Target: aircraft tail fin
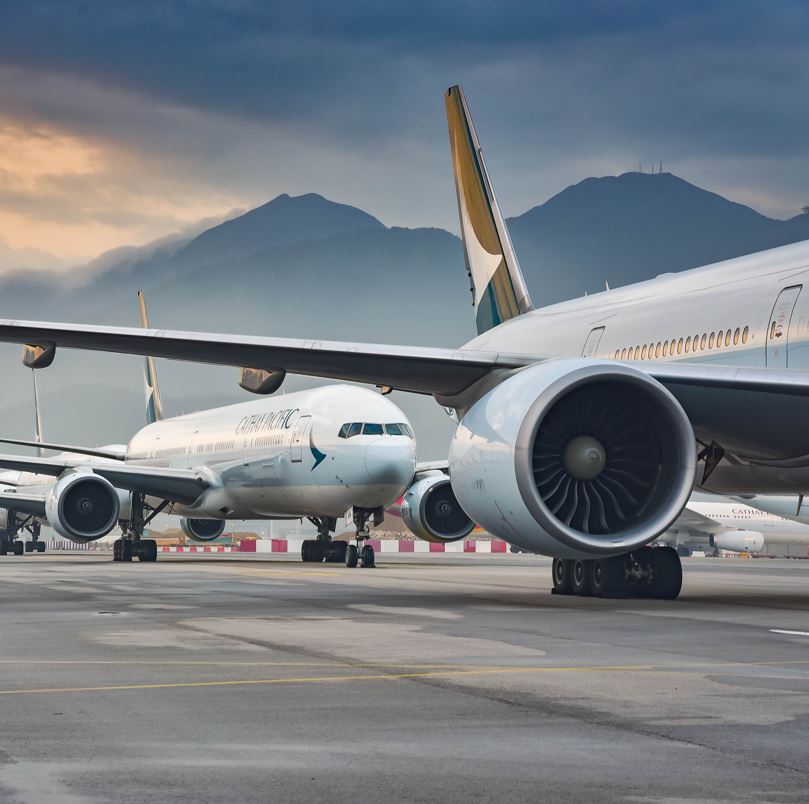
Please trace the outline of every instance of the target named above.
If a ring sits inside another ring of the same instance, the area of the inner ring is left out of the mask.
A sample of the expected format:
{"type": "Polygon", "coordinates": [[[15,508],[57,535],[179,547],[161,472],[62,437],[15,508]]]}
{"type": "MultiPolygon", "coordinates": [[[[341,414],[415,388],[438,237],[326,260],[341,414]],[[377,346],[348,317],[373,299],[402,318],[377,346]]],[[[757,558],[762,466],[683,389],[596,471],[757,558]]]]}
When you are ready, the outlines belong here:
{"type": "Polygon", "coordinates": [[[503,322],[533,309],[525,282],[487,172],[480,146],[462,89],[456,84],[448,89],[445,96],[454,175],[465,256],[473,291],[478,333],[482,333],[503,322]]]}
{"type": "MultiPolygon", "coordinates": [[[[163,419],[163,407],[158,385],[155,361],[152,356],[145,357],[144,372],[146,408],[146,419],[148,425],[163,419]]],[[[138,290],[138,296],[141,326],[145,329],[149,329],[149,321],[143,292],[138,290]]]]}

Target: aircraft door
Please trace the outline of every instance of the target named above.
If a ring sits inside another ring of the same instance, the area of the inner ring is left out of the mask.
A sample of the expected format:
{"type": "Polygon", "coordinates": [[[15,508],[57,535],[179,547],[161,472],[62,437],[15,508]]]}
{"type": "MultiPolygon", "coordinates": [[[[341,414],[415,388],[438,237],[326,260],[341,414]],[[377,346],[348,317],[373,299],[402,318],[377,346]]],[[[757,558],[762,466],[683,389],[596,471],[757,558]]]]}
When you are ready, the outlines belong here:
{"type": "Polygon", "coordinates": [[[585,342],[582,352],[582,357],[591,357],[595,356],[602,336],[606,327],[603,326],[592,329],[585,342]]]}
{"type": "Polygon", "coordinates": [[[302,458],[303,444],[308,431],[311,420],[311,415],[307,415],[299,417],[293,429],[291,440],[291,462],[301,462],[302,458]]]}
{"type": "Polygon", "coordinates": [[[767,367],[786,368],[788,364],[788,351],[789,331],[793,312],[802,287],[801,285],[795,285],[782,290],[777,299],[772,311],[766,335],[766,363],[767,367]]]}

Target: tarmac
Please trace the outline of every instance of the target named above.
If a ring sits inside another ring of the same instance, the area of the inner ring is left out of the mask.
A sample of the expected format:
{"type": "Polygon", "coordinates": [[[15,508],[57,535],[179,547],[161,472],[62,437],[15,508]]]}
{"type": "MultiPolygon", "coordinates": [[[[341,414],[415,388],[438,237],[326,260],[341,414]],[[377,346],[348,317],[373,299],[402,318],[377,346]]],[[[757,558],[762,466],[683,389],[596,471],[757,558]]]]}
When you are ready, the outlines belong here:
{"type": "Polygon", "coordinates": [[[304,564],[271,558],[161,556],[157,564],[113,564],[106,555],[42,555],[0,558],[0,802],[47,802],[470,801],[792,802],[809,800],[809,561],[686,558],[683,594],[678,601],[604,600],[550,595],[550,561],[523,555],[380,556],[375,570],[304,564]]]}

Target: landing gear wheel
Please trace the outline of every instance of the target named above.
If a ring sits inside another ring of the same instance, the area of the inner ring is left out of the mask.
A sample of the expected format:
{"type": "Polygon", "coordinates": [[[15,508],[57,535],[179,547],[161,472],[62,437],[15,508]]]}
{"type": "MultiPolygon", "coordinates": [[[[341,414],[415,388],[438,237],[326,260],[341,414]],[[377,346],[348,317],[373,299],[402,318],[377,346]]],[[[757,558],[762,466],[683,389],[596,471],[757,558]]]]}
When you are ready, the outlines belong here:
{"type": "Polygon", "coordinates": [[[348,546],[345,541],[334,541],[329,544],[326,555],[326,559],[328,563],[342,563],[346,561],[346,551],[348,546]]]}
{"type": "Polygon", "coordinates": [[[588,596],[592,595],[591,580],[591,571],[586,560],[576,560],[572,561],[571,576],[571,586],[574,594],[580,596],[588,596]]]}
{"type": "Polygon", "coordinates": [[[659,547],[651,550],[651,567],[653,575],[649,596],[660,599],[676,599],[681,591],[682,583],[682,565],[676,550],[670,547],[659,547]]]}
{"type": "Polygon", "coordinates": [[[571,577],[572,571],[572,561],[558,558],[554,558],[552,566],[553,590],[554,594],[569,595],[572,593],[571,577]]]}
{"type": "Polygon", "coordinates": [[[375,565],[375,556],[373,547],[370,545],[364,545],[361,551],[361,563],[363,568],[373,568],[375,565]]]}
{"type": "Polygon", "coordinates": [[[156,540],[148,539],[146,540],[141,540],[138,552],[138,559],[142,562],[153,562],[157,560],[157,545],[156,540]]]}
{"type": "Polygon", "coordinates": [[[46,546],[45,542],[37,541],[35,545],[36,552],[43,553],[47,552],[46,551],[46,546]]]}
{"type": "Polygon", "coordinates": [[[345,563],[346,567],[351,568],[357,567],[359,559],[359,552],[356,545],[347,545],[345,556],[345,563]]]}
{"type": "Polygon", "coordinates": [[[320,556],[320,546],[318,541],[309,539],[311,540],[304,540],[301,549],[301,555],[302,561],[308,563],[322,561],[322,556],[320,556]]]}
{"type": "Polygon", "coordinates": [[[625,565],[623,556],[600,558],[586,562],[588,566],[590,586],[593,594],[600,597],[620,597],[625,595],[625,565]]]}
{"type": "Polygon", "coordinates": [[[19,556],[23,555],[25,550],[24,543],[20,540],[15,540],[13,544],[13,551],[14,555],[19,556]]]}
{"type": "Polygon", "coordinates": [[[30,553],[34,551],[35,547],[35,543],[29,540],[24,543],[24,549],[26,553],[30,553]]]}

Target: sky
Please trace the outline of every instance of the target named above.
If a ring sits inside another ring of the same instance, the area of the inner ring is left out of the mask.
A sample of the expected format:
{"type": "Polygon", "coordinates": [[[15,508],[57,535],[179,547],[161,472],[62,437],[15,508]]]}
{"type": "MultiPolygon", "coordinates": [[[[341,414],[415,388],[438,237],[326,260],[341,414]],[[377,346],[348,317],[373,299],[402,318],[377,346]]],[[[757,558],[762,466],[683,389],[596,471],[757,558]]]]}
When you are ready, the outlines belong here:
{"type": "Polygon", "coordinates": [[[449,84],[463,83],[505,214],[519,214],[587,176],[610,175],[658,164],[690,181],[777,217],[791,217],[809,202],[809,79],[809,5],[804,2],[588,0],[575,2],[419,2],[220,0],[142,0],[126,3],[103,0],[30,0],[0,5],[0,269],[14,258],[70,266],[119,245],[138,244],[267,200],[280,193],[314,192],[363,208],[389,225],[457,227],[442,95],[449,84]]]}

